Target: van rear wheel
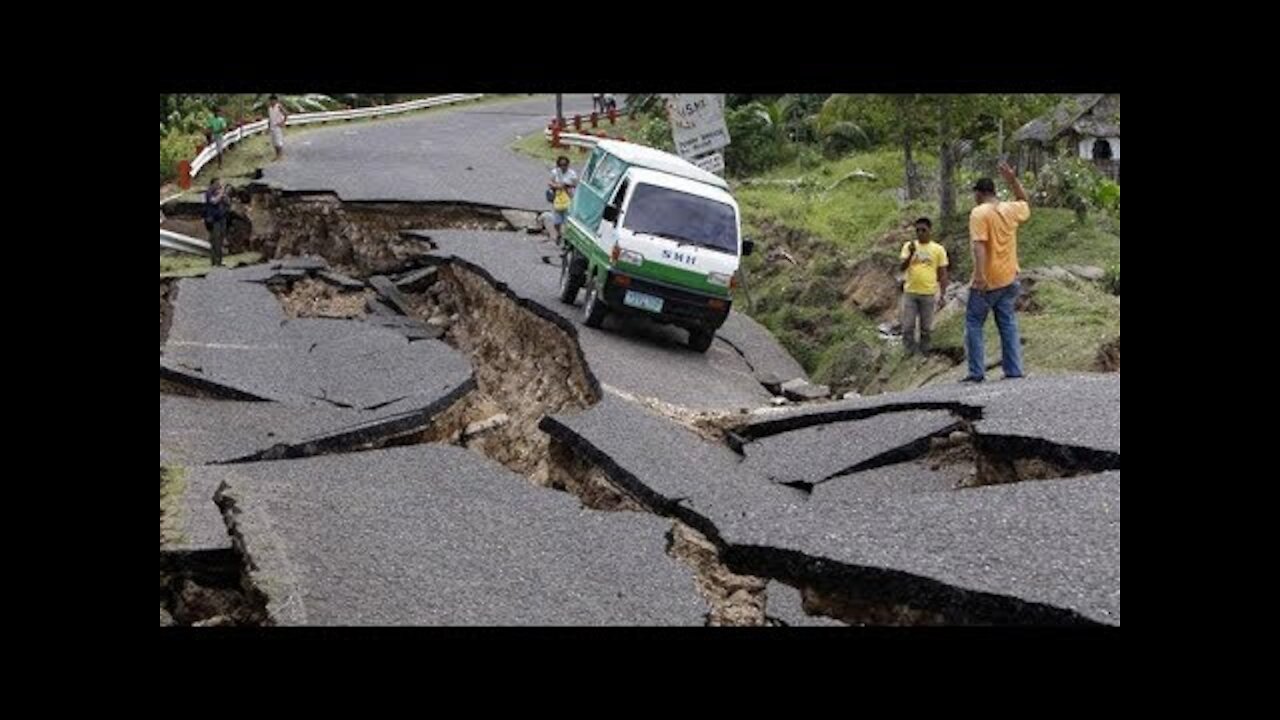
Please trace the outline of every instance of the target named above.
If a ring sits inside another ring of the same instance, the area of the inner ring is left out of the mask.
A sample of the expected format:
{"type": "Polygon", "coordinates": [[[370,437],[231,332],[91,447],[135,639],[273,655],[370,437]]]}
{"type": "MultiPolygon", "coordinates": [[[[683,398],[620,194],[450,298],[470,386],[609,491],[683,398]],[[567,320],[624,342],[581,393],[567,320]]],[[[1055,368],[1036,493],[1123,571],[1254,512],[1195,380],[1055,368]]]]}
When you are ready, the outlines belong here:
{"type": "Polygon", "coordinates": [[[692,350],[705,353],[710,347],[714,339],[714,332],[703,330],[693,330],[689,330],[688,345],[692,350]]]}
{"type": "Polygon", "coordinates": [[[589,289],[584,306],[583,313],[583,321],[586,326],[594,328],[600,328],[604,319],[607,314],[607,308],[603,302],[599,300],[598,293],[598,288],[593,284],[589,289]]]}
{"type": "Polygon", "coordinates": [[[585,269],[581,257],[572,249],[562,255],[559,294],[559,299],[563,302],[571,305],[576,302],[578,292],[585,282],[585,269]]]}

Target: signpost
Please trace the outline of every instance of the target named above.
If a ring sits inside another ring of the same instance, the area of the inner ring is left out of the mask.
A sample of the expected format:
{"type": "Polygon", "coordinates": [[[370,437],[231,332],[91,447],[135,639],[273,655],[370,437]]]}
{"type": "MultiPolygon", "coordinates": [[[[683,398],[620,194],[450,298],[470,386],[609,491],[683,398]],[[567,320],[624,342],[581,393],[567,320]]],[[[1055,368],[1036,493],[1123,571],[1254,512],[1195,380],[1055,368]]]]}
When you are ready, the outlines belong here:
{"type": "Polygon", "coordinates": [[[717,151],[729,145],[730,138],[724,119],[724,94],[669,94],[664,97],[677,154],[711,172],[722,173],[724,169],[723,155],[717,151]]]}
{"type": "Polygon", "coordinates": [[[709,172],[716,174],[722,174],[725,168],[724,157],[722,153],[718,151],[692,159],[691,162],[701,168],[709,172]]]}

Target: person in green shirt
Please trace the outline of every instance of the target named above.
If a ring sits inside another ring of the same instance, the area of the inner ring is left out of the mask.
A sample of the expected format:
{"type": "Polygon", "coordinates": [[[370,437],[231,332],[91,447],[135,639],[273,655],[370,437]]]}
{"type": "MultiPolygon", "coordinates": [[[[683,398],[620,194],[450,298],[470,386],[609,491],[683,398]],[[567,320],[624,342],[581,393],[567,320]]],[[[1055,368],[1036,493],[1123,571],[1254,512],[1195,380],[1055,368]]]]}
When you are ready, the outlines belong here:
{"type": "Polygon", "coordinates": [[[227,126],[227,122],[220,112],[215,110],[213,114],[208,121],[207,128],[210,144],[216,144],[216,149],[219,169],[223,164],[224,136],[227,126]]]}

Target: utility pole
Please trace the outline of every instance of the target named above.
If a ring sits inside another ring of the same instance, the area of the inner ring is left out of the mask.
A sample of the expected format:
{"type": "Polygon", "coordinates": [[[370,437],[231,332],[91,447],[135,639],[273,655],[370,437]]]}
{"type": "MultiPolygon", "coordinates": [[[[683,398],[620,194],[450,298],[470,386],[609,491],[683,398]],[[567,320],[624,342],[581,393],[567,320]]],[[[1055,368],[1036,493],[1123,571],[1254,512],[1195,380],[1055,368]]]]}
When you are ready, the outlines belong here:
{"type": "Polygon", "coordinates": [[[556,117],[558,122],[562,127],[564,124],[562,102],[562,93],[556,93],[556,117]]]}

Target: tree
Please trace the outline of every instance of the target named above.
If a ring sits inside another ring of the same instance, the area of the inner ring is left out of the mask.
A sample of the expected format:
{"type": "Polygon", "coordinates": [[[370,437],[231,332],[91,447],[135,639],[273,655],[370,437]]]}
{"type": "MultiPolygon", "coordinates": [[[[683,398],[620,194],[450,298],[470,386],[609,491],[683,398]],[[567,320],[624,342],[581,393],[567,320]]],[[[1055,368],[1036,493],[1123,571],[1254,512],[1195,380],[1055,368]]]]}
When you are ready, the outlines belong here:
{"type": "Polygon", "coordinates": [[[955,156],[954,152],[955,144],[954,129],[956,124],[954,116],[956,112],[954,98],[950,95],[943,95],[938,104],[939,112],[939,178],[940,188],[939,193],[940,226],[944,233],[951,228],[951,221],[955,211],[955,201],[953,180],[954,174],[955,156]]]}
{"type": "MultiPolygon", "coordinates": [[[[1016,128],[1052,107],[1056,100],[1055,96],[1025,94],[1007,95],[993,94],[931,95],[931,101],[936,103],[939,151],[939,196],[940,220],[944,233],[952,227],[955,211],[954,175],[956,166],[987,137],[996,132],[1001,123],[1007,128],[1016,128]]],[[[996,168],[990,168],[993,175],[996,168]]]]}
{"type": "Polygon", "coordinates": [[[918,126],[920,110],[920,96],[915,94],[901,94],[894,97],[897,116],[898,134],[903,150],[906,191],[908,200],[916,199],[923,194],[922,182],[916,165],[913,158],[913,147],[919,134],[918,126]]]}

